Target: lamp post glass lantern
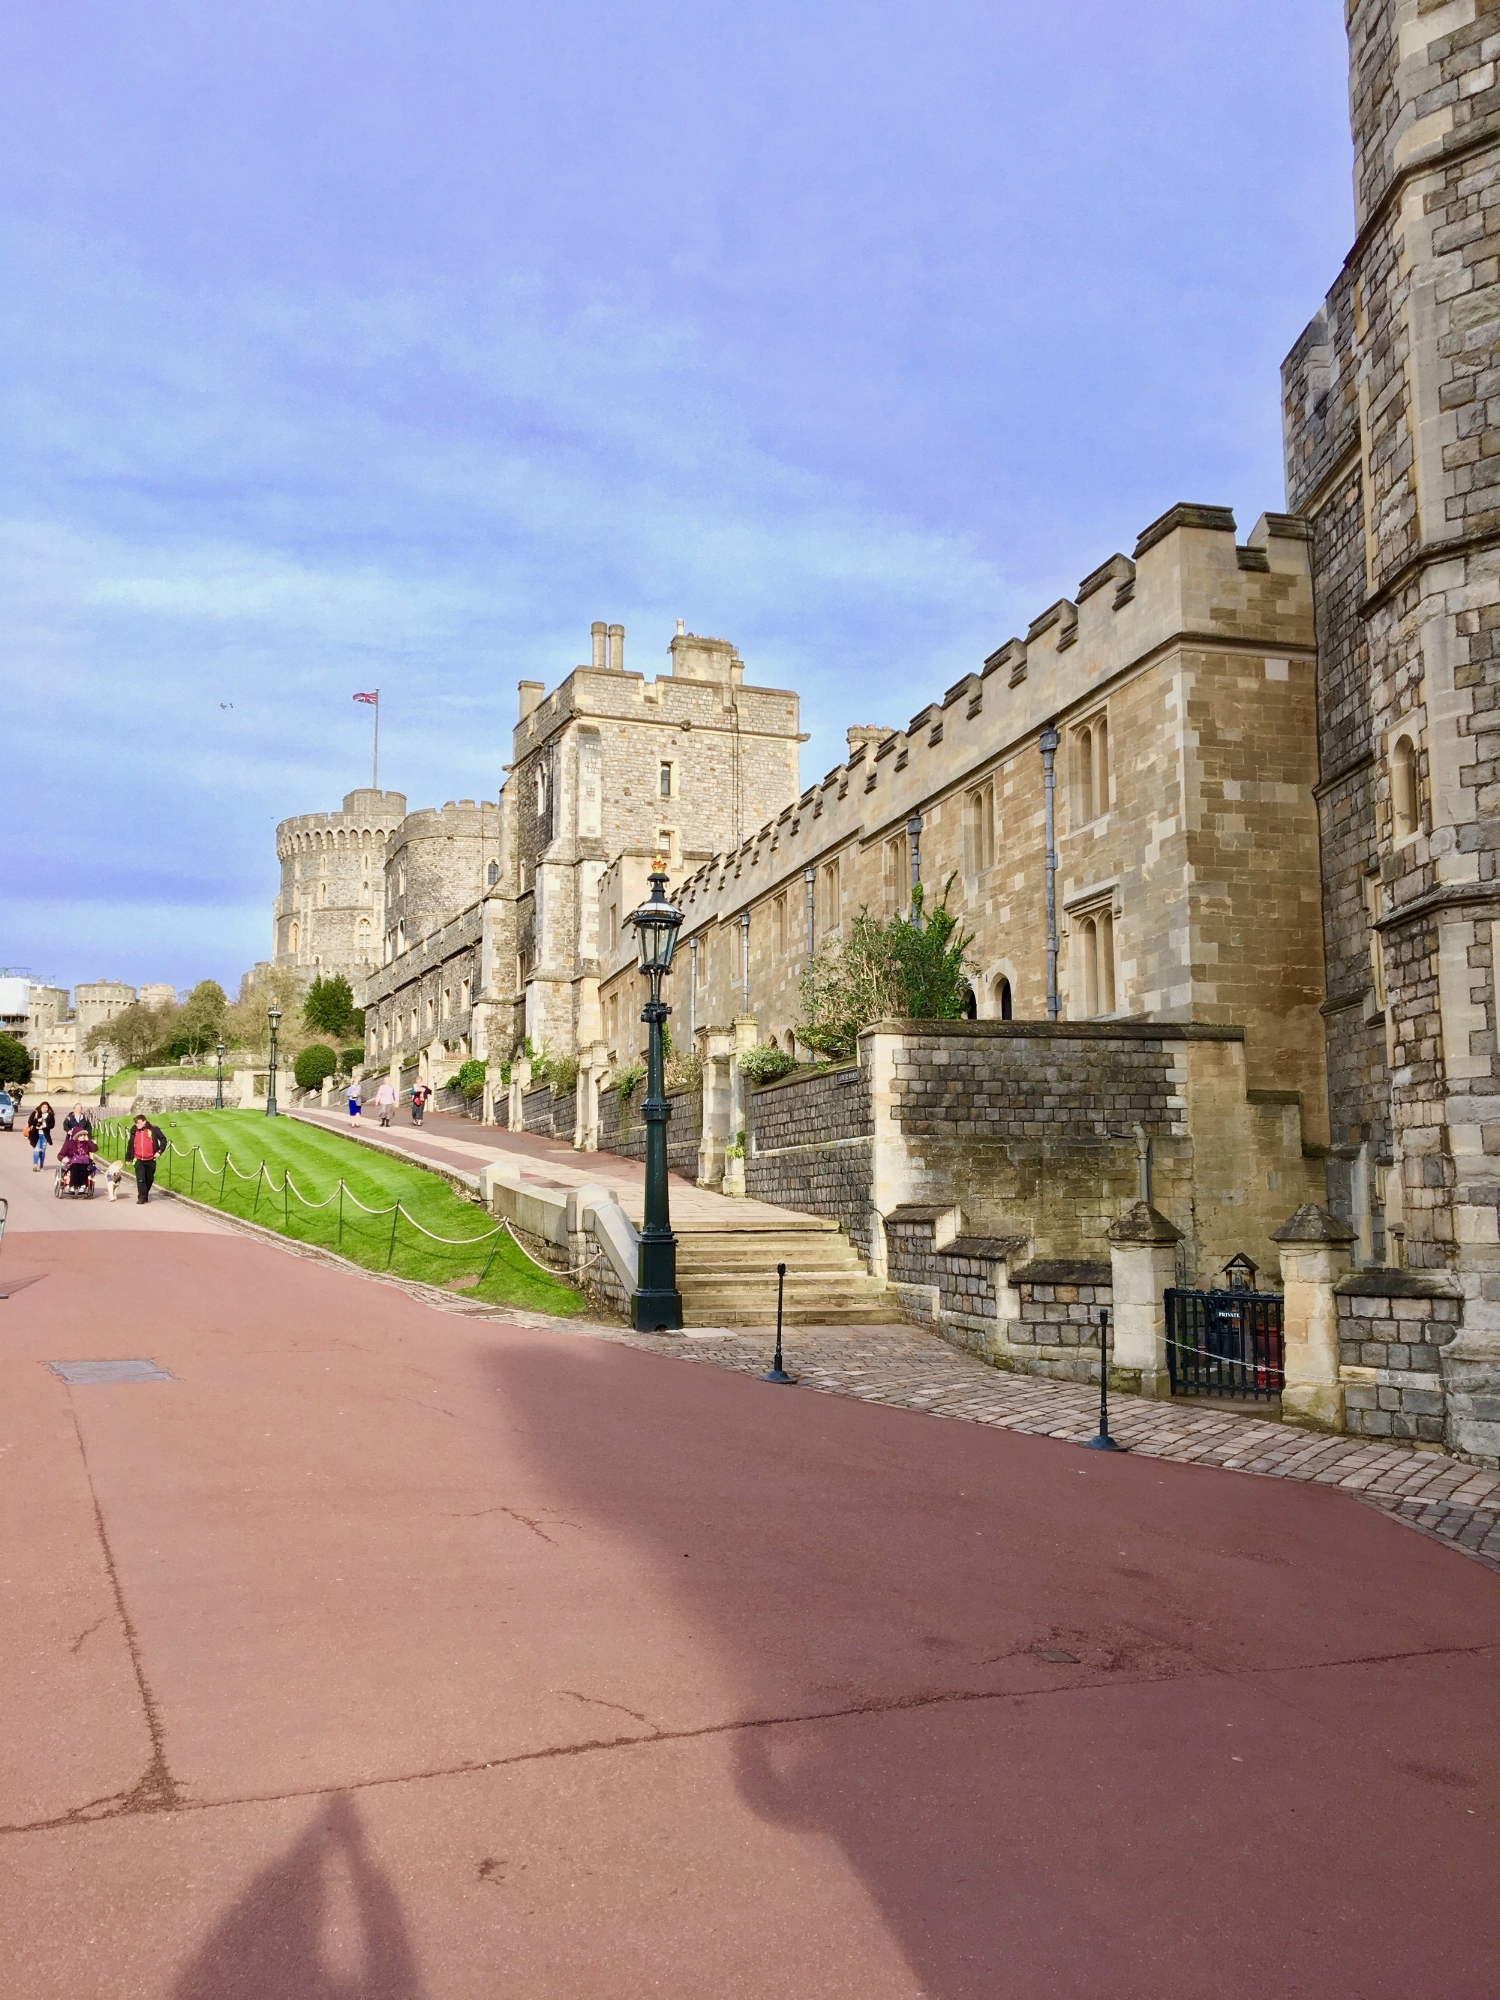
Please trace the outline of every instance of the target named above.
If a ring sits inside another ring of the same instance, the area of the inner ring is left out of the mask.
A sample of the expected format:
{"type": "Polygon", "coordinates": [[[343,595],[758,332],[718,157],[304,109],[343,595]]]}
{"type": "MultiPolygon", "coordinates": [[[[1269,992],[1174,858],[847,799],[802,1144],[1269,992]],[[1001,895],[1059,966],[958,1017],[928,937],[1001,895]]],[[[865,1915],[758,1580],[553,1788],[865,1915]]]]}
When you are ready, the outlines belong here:
{"type": "Polygon", "coordinates": [[[216,1110],[223,1110],[223,1061],[225,1053],[225,1045],[221,1040],[216,1043],[216,1110]]]}
{"type": "Polygon", "coordinates": [[[639,968],[648,978],[650,995],[641,1017],[648,1028],[647,1089],[641,1112],[646,1130],[644,1218],[639,1241],[638,1287],[632,1298],[632,1324],[637,1330],[676,1331],[682,1327],[682,1304],[675,1273],[675,1240],[670,1227],[667,1179],[666,1122],[671,1112],[665,1096],[662,1028],[671,1010],[661,1000],[661,981],[670,970],[683,913],[665,899],[666,873],[651,873],[651,896],[628,920],[635,927],[639,968]]]}
{"type": "Polygon", "coordinates": [[[268,1089],[266,1113],[268,1117],[278,1116],[276,1092],[277,1062],[277,1037],[282,1016],[280,1008],[273,1003],[267,1012],[270,1034],[270,1047],[268,1089]]]}

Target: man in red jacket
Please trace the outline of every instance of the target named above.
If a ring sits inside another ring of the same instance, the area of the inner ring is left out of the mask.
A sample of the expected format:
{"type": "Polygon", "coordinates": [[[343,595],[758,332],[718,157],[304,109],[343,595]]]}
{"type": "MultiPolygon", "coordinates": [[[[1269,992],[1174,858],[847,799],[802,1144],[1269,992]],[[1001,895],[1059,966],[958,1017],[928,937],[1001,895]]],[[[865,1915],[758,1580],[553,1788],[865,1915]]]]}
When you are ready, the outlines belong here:
{"type": "Polygon", "coordinates": [[[138,1192],[138,1205],[148,1201],[158,1161],[166,1150],[167,1141],[164,1133],[148,1121],[144,1114],[138,1114],[126,1141],[125,1161],[133,1164],[138,1192]]]}

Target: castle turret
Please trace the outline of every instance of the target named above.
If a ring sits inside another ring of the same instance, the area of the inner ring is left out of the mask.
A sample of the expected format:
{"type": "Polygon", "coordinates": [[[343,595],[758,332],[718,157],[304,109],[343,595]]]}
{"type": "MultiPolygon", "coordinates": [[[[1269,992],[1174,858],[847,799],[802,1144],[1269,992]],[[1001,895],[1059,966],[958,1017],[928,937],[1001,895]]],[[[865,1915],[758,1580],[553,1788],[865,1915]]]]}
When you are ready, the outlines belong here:
{"type": "Polygon", "coordinates": [[[406,801],[403,793],[365,788],[346,794],[339,812],[305,814],[282,821],[277,828],[277,852],[281,868],[281,884],[274,911],[273,963],[313,978],[343,974],[354,983],[380,962],[385,926],[385,867],[388,842],[405,816],[406,801]]]}

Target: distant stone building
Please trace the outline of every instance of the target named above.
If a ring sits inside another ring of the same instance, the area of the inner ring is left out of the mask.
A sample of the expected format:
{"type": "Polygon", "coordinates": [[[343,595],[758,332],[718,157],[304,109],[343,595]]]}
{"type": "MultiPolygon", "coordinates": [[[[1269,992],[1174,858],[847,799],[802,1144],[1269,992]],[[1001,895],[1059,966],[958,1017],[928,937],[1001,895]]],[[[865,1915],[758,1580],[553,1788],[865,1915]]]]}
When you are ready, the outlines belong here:
{"type": "Polygon", "coordinates": [[[138,1000],[152,1006],[176,1004],[176,988],[166,983],[144,985],[139,990],[123,981],[82,982],[73,989],[71,1006],[68,989],[31,984],[26,1028],[20,1036],[33,1059],[35,1092],[62,1092],[97,1088],[100,1076],[119,1066],[119,1055],[105,1039],[94,1051],[87,1048],[88,1036],[138,1000]]]}
{"type": "Polygon", "coordinates": [[[381,961],[385,931],[385,867],[389,838],[405,816],[406,802],[401,793],[363,789],[346,794],[341,811],[304,814],[279,823],[276,840],[281,882],[273,913],[273,964],[310,980],[344,974],[353,984],[381,961]]]}

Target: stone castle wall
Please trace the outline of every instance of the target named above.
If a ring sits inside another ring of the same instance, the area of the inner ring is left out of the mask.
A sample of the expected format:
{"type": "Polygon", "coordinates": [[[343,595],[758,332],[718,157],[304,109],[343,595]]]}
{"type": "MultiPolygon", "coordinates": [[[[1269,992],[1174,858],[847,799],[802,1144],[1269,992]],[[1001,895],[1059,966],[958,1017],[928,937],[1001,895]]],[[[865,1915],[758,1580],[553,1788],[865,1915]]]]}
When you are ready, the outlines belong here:
{"type": "Polygon", "coordinates": [[[380,962],[384,929],[385,861],[388,844],[406,812],[402,793],[366,789],[346,795],[340,812],[305,814],[282,821],[276,830],[280,883],[273,914],[273,963],[311,977],[345,975],[354,985],[380,962]]]}

